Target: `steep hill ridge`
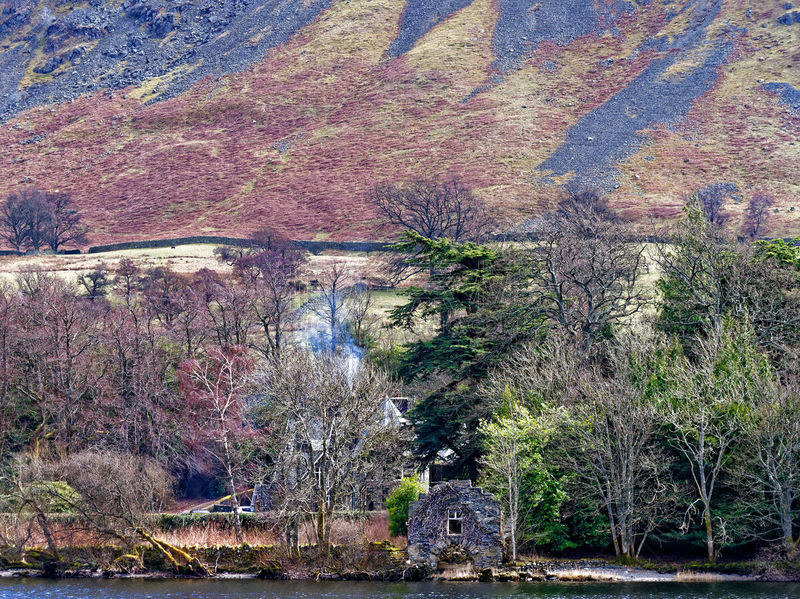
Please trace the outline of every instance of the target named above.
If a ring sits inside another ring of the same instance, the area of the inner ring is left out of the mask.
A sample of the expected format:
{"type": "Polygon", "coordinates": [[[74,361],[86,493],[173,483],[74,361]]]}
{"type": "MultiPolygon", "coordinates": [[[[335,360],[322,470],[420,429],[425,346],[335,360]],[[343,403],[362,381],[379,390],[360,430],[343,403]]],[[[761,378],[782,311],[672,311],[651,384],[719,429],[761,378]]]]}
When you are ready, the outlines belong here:
{"type": "Polygon", "coordinates": [[[330,4],[330,0],[287,1],[283,0],[203,0],[199,2],[152,0],[145,2],[75,2],[71,0],[57,0],[53,2],[10,2],[2,9],[4,20],[0,27],[0,36],[4,36],[2,70],[4,74],[0,82],[0,115],[4,118],[31,106],[74,99],[84,94],[103,89],[119,89],[162,77],[151,90],[162,98],[172,97],[186,90],[190,85],[206,76],[218,76],[238,71],[263,58],[266,50],[286,41],[330,4]]]}
{"type": "Polygon", "coordinates": [[[558,186],[568,183],[605,189],[618,209],[646,224],[651,217],[673,217],[689,192],[713,185],[730,191],[732,212],[739,216],[753,193],[768,193],[777,199],[770,232],[783,235],[799,232],[797,167],[800,163],[800,10],[786,2],[731,0],[538,0],[274,0],[82,2],[22,0],[0,3],[0,141],[6,149],[0,161],[0,193],[28,185],[72,191],[93,226],[92,242],[211,233],[239,235],[269,222],[297,238],[365,239],[383,235],[365,199],[374,182],[448,173],[462,175],[510,224],[530,218],[554,203],[558,186]]]}

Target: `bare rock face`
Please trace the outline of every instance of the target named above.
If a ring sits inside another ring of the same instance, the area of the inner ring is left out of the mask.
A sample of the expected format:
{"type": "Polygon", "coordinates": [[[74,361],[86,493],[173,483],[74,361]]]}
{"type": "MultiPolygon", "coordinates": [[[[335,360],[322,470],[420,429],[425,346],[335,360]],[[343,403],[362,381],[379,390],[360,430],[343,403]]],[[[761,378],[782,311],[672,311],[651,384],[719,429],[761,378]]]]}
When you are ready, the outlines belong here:
{"type": "Polygon", "coordinates": [[[472,563],[476,568],[482,569],[500,565],[503,553],[502,516],[500,505],[491,495],[478,487],[473,487],[469,481],[450,481],[433,486],[429,493],[422,495],[418,501],[409,505],[408,537],[409,545],[408,550],[410,559],[414,562],[434,567],[440,562],[472,563]]]}
{"type": "Polygon", "coordinates": [[[165,77],[159,89],[159,99],[173,98],[204,77],[224,75],[240,71],[264,57],[267,50],[285,42],[330,4],[331,0],[207,0],[192,3],[179,0],[153,0],[118,2],[96,0],[86,3],[59,1],[42,4],[31,0],[0,5],[0,122],[30,107],[73,100],[82,95],[102,89],[119,89],[158,77],[165,77]],[[40,77],[26,75],[29,68],[40,77]]]}

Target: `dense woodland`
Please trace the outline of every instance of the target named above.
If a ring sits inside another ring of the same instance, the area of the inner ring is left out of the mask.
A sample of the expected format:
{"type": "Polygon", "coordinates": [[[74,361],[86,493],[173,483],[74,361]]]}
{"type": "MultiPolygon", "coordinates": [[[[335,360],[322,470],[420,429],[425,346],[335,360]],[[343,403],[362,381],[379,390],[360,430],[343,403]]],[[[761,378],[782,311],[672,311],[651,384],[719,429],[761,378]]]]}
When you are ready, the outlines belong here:
{"type": "MultiPolygon", "coordinates": [[[[406,299],[382,324],[374,315],[371,286],[336,260],[311,283],[300,276],[305,256],[272,231],[256,235],[250,248],[220,248],[219,259],[232,267],[230,276],[207,270],[186,277],[161,267],[143,270],[127,259],[114,270],[99,268],[70,281],[31,269],[0,288],[0,491],[5,517],[0,528],[0,545],[13,553],[40,536],[53,556],[60,555],[53,514],[70,513],[101,538],[122,544],[149,543],[181,568],[199,571],[204,567],[192,556],[157,539],[144,515],[165,509],[175,497],[197,494],[202,486],[233,495],[257,481],[271,483],[276,491],[273,521],[284,529],[287,549],[297,548],[296,523],[312,519],[320,545],[330,545],[330,518],[344,505],[365,510],[369,484],[394,484],[401,466],[447,461],[450,476],[476,479],[502,502],[511,526],[510,558],[533,553],[578,554],[607,552],[628,558],[653,557],[678,551],[713,561],[721,556],[795,556],[800,534],[800,247],[785,241],[753,241],[768,214],[768,199],[751,202],[750,233],[738,238],[725,223],[725,204],[716,197],[691,197],[679,221],[656,233],[657,243],[639,242],[630,225],[593,192],[569,194],[512,241],[487,240],[493,226],[483,206],[460,183],[423,182],[377,188],[372,198],[389,223],[404,231],[392,258],[385,260],[386,279],[399,285],[406,299]],[[386,396],[414,397],[408,427],[391,431],[365,424],[386,396]],[[308,442],[324,429],[323,461],[299,466],[284,448],[308,442]],[[386,344],[385,327],[408,331],[407,343],[386,344]]],[[[241,521],[235,517],[235,541],[241,541],[241,521]]]]}

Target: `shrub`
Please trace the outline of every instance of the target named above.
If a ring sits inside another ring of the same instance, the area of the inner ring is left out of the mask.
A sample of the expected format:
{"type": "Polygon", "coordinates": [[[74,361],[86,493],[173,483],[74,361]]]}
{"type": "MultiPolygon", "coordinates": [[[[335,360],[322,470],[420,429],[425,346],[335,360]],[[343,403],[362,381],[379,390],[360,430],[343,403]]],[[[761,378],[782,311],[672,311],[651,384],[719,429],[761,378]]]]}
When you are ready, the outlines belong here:
{"type": "Polygon", "coordinates": [[[80,497],[77,491],[64,481],[49,481],[45,480],[33,482],[29,486],[29,490],[35,498],[38,505],[45,513],[54,514],[67,514],[72,512],[80,497]]]}
{"type": "Polygon", "coordinates": [[[389,517],[389,531],[392,536],[403,536],[407,535],[408,510],[410,503],[418,500],[420,494],[426,490],[423,485],[416,476],[408,478],[403,478],[397,488],[392,491],[388,498],[386,503],[389,517]]]}

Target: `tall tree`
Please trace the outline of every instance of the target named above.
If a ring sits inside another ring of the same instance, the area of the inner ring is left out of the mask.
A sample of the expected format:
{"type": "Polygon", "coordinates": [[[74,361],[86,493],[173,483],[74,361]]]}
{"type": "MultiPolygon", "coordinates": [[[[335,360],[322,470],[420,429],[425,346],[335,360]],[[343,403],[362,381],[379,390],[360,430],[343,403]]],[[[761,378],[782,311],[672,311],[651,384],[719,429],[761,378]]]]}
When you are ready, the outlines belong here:
{"type": "Polygon", "coordinates": [[[56,449],[65,452],[74,451],[95,439],[100,432],[96,420],[98,382],[105,376],[106,361],[103,356],[101,339],[106,308],[80,299],[76,295],[74,288],[58,279],[39,274],[36,278],[30,277],[26,286],[30,294],[24,302],[20,314],[26,336],[21,358],[23,364],[17,389],[31,403],[39,422],[32,441],[35,452],[46,439],[54,443],[56,449]]]}
{"type": "Polygon", "coordinates": [[[756,239],[764,232],[768,225],[770,216],[770,211],[774,204],[774,198],[768,194],[760,193],[756,193],[751,198],[746,209],[742,229],[742,234],[751,239],[756,239]]]}
{"type": "Polygon", "coordinates": [[[646,540],[659,524],[669,506],[669,491],[668,462],[655,441],[659,426],[658,407],[654,397],[649,394],[643,372],[650,367],[652,346],[642,343],[630,334],[608,348],[608,365],[604,368],[598,365],[588,365],[581,369],[563,399],[562,434],[556,438],[555,459],[574,475],[579,489],[600,502],[608,518],[610,536],[617,555],[638,557],[646,540]]]}
{"type": "Polygon", "coordinates": [[[252,289],[252,310],[254,318],[261,330],[262,336],[251,338],[251,345],[266,357],[277,357],[285,344],[285,335],[288,328],[297,321],[299,314],[295,301],[298,290],[297,278],[304,258],[302,253],[290,247],[285,243],[279,244],[269,235],[269,248],[243,255],[234,262],[235,273],[252,289]]]}
{"type": "Polygon", "coordinates": [[[32,188],[9,196],[0,210],[0,227],[6,240],[18,251],[29,248],[39,252],[46,243],[55,253],[64,245],[85,243],[87,228],[82,224],[80,215],[73,207],[73,201],[68,194],[60,192],[47,192],[32,188]]]}
{"type": "Polygon", "coordinates": [[[279,359],[267,361],[256,379],[261,392],[259,397],[263,418],[274,424],[272,439],[274,443],[274,482],[283,487],[285,500],[297,511],[314,511],[316,516],[316,532],[321,545],[329,549],[332,516],[335,510],[348,505],[363,493],[364,485],[394,479],[399,472],[399,461],[404,459],[399,441],[401,433],[399,423],[385,420],[384,401],[393,395],[392,386],[385,373],[369,364],[363,364],[355,370],[338,356],[327,354],[316,355],[301,351],[284,351],[279,359]]]}
{"type": "Polygon", "coordinates": [[[629,324],[633,316],[641,312],[650,299],[642,278],[648,269],[644,244],[632,241],[628,227],[608,205],[605,199],[592,192],[583,192],[566,197],[554,212],[544,216],[536,230],[538,241],[529,245],[527,251],[534,276],[535,293],[534,308],[551,323],[573,339],[575,344],[587,352],[598,338],[611,335],[613,327],[629,324]]]}
{"type": "Polygon", "coordinates": [[[794,374],[785,382],[778,381],[772,372],[766,372],[756,382],[756,402],[743,419],[744,455],[739,472],[741,499],[748,507],[748,516],[757,520],[751,528],[756,538],[765,541],[779,541],[791,555],[797,550],[798,541],[796,533],[800,528],[800,509],[797,504],[800,493],[800,386],[794,374]]]}
{"type": "Polygon", "coordinates": [[[408,302],[392,310],[390,317],[393,325],[411,330],[419,326],[430,326],[435,319],[435,333],[406,344],[399,372],[408,381],[429,381],[435,386],[410,414],[417,431],[418,451],[425,460],[433,459],[439,450],[447,448],[455,452],[460,464],[475,471],[480,450],[477,430],[478,422],[492,413],[492,407],[478,395],[475,385],[513,347],[536,334],[543,325],[543,318],[528,304],[529,280],[522,265],[515,262],[512,253],[469,242],[456,243],[446,239],[432,240],[408,231],[404,245],[417,247],[416,265],[436,271],[433,280],[425,287],[412,286],[406,290],[408,302]]]}
{"type": "Polygon", "coordinates": [[[243,347],[210,347],[205,357],[183,363],[180,371],[181,387],[188,401],[190,431],[194,442],[199,442],[203,448],[223,469],[234,512],[235,538],[237,544],[242,544],[243,538],[237,482],[246,462],[247,441],[254,434],[247,418],[247,407],[245,401],[245,390],[249,382],[249,376],[253,364],[243,347]]]}
{"type": "Polygon", "coordinates": [[[457,177],[442,181],[421,179],[400,185],[383,184],[378,186],[372,191],[371,198],[381,215],[392,225],[403,230],[409,230],[423,237],[434,240],[446,238],[459,242],[480,240],[491,231],[492,223],[485,205],[457,177]]]}
{"type": "Polygon", "coordinates": [[[44,229],[44,238],[52,251],[56,252],[64,246],[71,244],[82,244],[86,242],[87,227],[82,222],[81,214],[73,207],[74,202],[68,194],[59,192],[45,194],[45,202],[48,215],[44,229]]]}
{"type": "Polygon", "coordinates": [[[774,360],[780,360],[788,348],[795,346],[798,342],[800,273],[793,258],[795,253],[791,245],[784,242],[760,242],[755,246],[738,242],[720,229],[712,225],[696,205],[689,205],[667,242],[657,244],[657,261],[663,273],[657,285],[661,295],[658,325],[666,332],[679,335],[688,349],[700,338],[721,339],[725,318],[747,319],[754,329],[757,344],[771,352],[774,360]]]}
{"type": "Polygon", "coordinates": [[[324,334],[327,342],[327,349],[331,354],[335,354],[339,348],[344,334],[344,329],[349,316],[348,296],[354,282],[353,273],[346,263],[340,260],[334,260],[328,264],[318,276],[318,293],[311,300],[309,306],[312,312],[316,314],[325,326],[324,334]]]}
{"type": "Polygon", "coordinates": [[[501,408],[492,418],[482,421],[478,431],[483,439],[484,455],[481,459],[481,485],[500,498],[507,519],[510,541],[511,560],[516,561],[520,544],[525,541],[530,533],[526,528],[527,512],[544,501],[548,484],[541,478],[549,475],[544,467],[543,446],[548,442],[551,432],[545,419],[537,418],[512,393],[507,392],[501,408]]]}
{"type": "Polygon", "coordinates": [[[5,200],[0,208],[0,230],[4,239],[12,248],[18,252],[23,252],[26,247],[29,233],[28,230],[29,223],[28,206],[25,197],[18,194],[12,194],[5,200]]]}
{"type": "Polygon", "coordinates": [[[684,458],[690,469],[696,498],[687,511],[688,518],[698,513],[705,532],[708,561],[715,561],[722,523],[715,510],[715,500],[721,479],[729,470],[731,458],[741,438],[743,414],[759,395],[758,381],[764,380],[768,365],[755,348],[754,338],[748,323],[733,323],[726,320],[720,338],[700,341],[697,362],[685,362],[678,372],[679,384],[661,404],[661,412],[671,430],[670,443],[684,458]]]}

